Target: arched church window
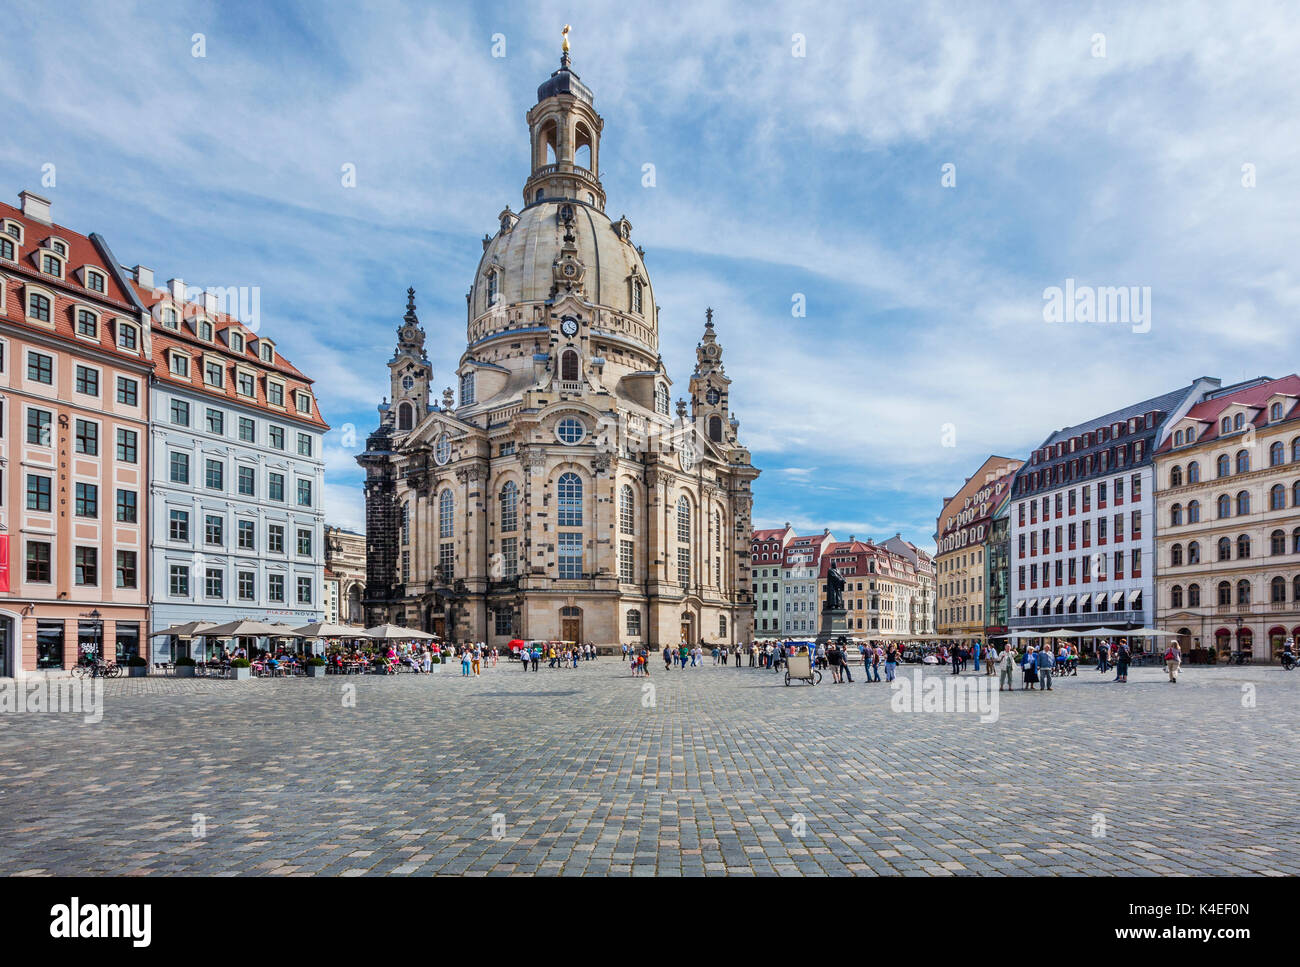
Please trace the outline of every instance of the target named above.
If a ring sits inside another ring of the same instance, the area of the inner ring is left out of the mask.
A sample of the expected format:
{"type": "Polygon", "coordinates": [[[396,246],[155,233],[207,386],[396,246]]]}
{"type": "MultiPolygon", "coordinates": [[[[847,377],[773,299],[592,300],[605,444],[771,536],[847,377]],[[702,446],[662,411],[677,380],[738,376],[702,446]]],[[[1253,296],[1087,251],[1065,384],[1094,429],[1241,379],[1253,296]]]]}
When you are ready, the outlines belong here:
{"type": "Polygon", "coordinates": [[[714,545],[715,552],[721,552],[721,535],[722,525],[720,512],[714,510],[713,515],[714,545]]]}
{"type": "Polygon", "coordinates": [[[641,633],[641,615],[639,609],[629,609],[626,618],[626,634],[631,637],[638,637],[641,633]]]}
{"type": "Polygon", "coordinates": [[[451,490],[443,490],[439,497],[439,538],[451,538],[454,533],[454,496],[451,490]]]}
{"type": "Polygon", "coordinates": [[[403,504],[402,510],[401,527],[401,543],[404,545],[409,543],[410,504],[408,502],[403,504]]]}
{"type": "Polygon", "coordinates": [[[727,634],[727,619],[725,615],[719,615],[719,635],[725,637],[727,634]]]}
{"type": "Polygon", "coordinates": [[[473,372],[462,374],[460,381],[460,401],[462,406],[475,403],[475,384],[473,372]]]}
{"type": "Polygon", "coordinates": [[[668,391],[665,385],[661,383],[656,385],[655,394],[655,411],[663,415],[669,415],[669,396],[668,391]]]}
{"type": "Polygon", "coordinates": [[[517,512],[518,490],[516,484],[512,481],[507,481],[500,492],[499,499],[500,510],[499,517],[500,531],[509,532],[516,530],[518,525],[517,512]]]}
{"type": "Polygon", "coordinates": [[[643,310],[642,306],[643,300],[642,284],[639,280],[634,278],[631,283],[631,311],[637,314],[641,314],[643,310]]]}
{"type": "Polygon", "coordinates": [[[495,305],[498,299],[499,293],[499,284],[500,278],[499,273],[495,270],[488,272],[487,281],[487,299],[488,305],[495,305]]]}
{"type": "Polygon", "coordinates": [[[620,533],[629,536],[635,536],[635,497],[631,485],[625,484],[620,488],[619,509],[619,519],[620,533]]]}
{"type": "Polygon", "coordinates": [[[579,358],[577,352],[571,349],[565,351],[561,357],[561,379],[565,381],[578,381],[580,377],[579,374],[579,358]]]}
{"type": "Polygon", "coordinates": [[[709,437],[712,442],[722,442],[722,421],[719,416],[715,415],[709,418],[709,437]]]}
{"type": "Polygon", "coordinates": [[[580,527],[583,522],[583,484],[578,475],[572,472],[566,472],[559,477],[557,490],[558,504],[557,525],[563,527],[580,527]]]}
{"type": "Polygon", "coordinates": [[[413,422],[413,409],[409,403],[404,402],[400,404],[398,412],[398,424],[400,430],[411,430],[413,422]]]}

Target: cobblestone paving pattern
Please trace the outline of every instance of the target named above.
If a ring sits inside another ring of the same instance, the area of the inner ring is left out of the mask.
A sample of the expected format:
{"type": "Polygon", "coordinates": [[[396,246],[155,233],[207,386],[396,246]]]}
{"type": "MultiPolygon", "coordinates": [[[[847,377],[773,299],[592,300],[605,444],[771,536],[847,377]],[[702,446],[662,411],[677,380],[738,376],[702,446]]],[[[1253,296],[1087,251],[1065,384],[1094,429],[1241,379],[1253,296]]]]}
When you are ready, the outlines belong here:
{"type": "Polygon", "coordinates": [[[747,668],[653,669],[654,702],[617,659],[601,659],[578,668],[524,673],[507,664],[466,680],[455,665],[429,676],[233,681],[150,678],[107,682],[103,722],[87,725],[78,714],[0,714],[0,874],[73,874],[855,875],[956,876],[1019,874],[1297,875],[1300,869],[1295,817],[1300,795],[1300,742],[1296,741],[1300,674],[1275,667],[1185,669],[1178,685],[1167,684],[1163,670],[1135,668],[1125,686],[1086,667],[1048,692],[1002,694],[997,722],[981,723],[977,714],[893,712],[888,684],[832,684],[783,686],[771,672],[747,668]]]}

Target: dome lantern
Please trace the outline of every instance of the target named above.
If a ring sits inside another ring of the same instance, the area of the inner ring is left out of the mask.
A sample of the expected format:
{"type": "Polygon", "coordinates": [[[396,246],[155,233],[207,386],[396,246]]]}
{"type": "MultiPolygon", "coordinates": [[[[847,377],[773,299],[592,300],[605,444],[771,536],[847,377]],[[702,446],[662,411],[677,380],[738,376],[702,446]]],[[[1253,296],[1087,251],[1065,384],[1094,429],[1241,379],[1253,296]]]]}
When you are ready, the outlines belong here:
{"type": "Polygon", "coordinates": [[[559,199],[576,200],[604,211],[605,194],[599,179],[599,142],[603,121],[594,108],[594,94],[571,69],[566,26],[564,46],[560,66],[537,90],[537,102],[527,115],[532,151],[531,172],[524,189],[525,207],[542,201],[559,199]]]}

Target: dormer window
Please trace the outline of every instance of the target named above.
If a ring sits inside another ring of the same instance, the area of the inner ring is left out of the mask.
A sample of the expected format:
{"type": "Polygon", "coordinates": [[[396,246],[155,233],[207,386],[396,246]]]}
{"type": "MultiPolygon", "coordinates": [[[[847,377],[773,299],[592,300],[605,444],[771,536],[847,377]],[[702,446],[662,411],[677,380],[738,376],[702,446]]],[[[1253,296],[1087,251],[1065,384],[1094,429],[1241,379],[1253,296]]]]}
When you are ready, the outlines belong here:
{"type": "Polygon", "coordinates": [[[49,247],[61,257],[66,257],[67,253],[67,247],[65,243],[60,240],[54,239],[49,242],[49,247]]]}
{"type": "Polygon", "coordinates": [[[1182,446],[1184,441],[1184,430],[1177,430],[1174,435],[1174,446],[1182,446]]]}
{"type": "Polygon", "coordinates": [[[1244,425],[1244,414],[1238,412],[1233,419],[1233,424],[1234,430],[1241,430],[1244,425]]]}
{"type": "Polygon", "coordinates": [[[1270,412],[1270,422],[1276,422],[1282,420],[1283,408],[1281,402],[1275,402],[1271,405],[1270,412]]]}
{"type": "Polygon", "coordinates": [[[210,386],[217,388],[224,388],[224,366],[220,361],[214,360],[209,360],[205,362],[204,373],[205,383],[210,386]]]}
{"type": "Polygon", "coordinates": [[[176,376],[187,379],[189,378],[189,358],[179,353],[171,352],[169,355],[169,368],[171,373],[176,376]]]}
{"type": "Polygon", "coordinates": [[[173,330],[178,330],[178,315],[175,309],[171,307],[163,307],[161,314],[161,321],[164,327],[173,330]]]}
{"type": "Polygon", "coordinates": [[[296,407],[299,413],[311,414],[311,398],[308,393],[301,391],[295,392],[296,407]]]}
{"type": "Polygon", "coordinates": [[[23,238],[23,230],[21,224],[13,221],[4,221],[4,232],[21,243],[23,238]]]}
{"type": "Polygon", "coordinates": [[[666,416],[669,414],[670,401],[667,387],[662,383],[656,384],[655,395],[655,411],[666,416]]]}
{"type": "Polygon", "coordinates": [[[119,321],[117,323],[117,338],[118,346],[123,349],[134,352],[137,348],[138,344],[138,337],[135,326],[119,321]]]}
{"type": "Polygon", "coordinates": [[[232,330],[229,335],[231,350],[240,353],[244,352],[245,346],[244,338],[242,334],[232,330]]]}
{"type": "Polygon", "coordinates": [[[273,344],[263,340],[259,345],[260,355],[262,361],[269,364],[274,362],[275,353],[273,344]]]}
{"type": "Polygon", "coordinates": [[[267,382],[267,399],[270,404],[283,407],[284,403],[284,393],[285,389],[284,384],[269,380],[267,382]]]}
{"type": "Polygon", "coordinates": [[[211,322],[205,320],[200,322],[199,327],[199,336],[202,340],[210,342],[213,340],[214,328],[211,322]]]}
{"type": "Polygon", "coordinates": [[[101,273],[91,270],[87,270],[86,276],[87,280],[86,284],[89,289],[102,293],[105,292],[105,281],[104,277],[101,273]]]}
{"type": "Polygon", "coordinates": [[[51,311],[52,301],[50,297],[38,292],[31,292],[28,298],[28,317],[34,320],[47,323],[51,321],[51,311]]]}
{"type": "Polygon", "coordinates": [[[42,256],[42,270],[45,274],[54,276],[59,278],[63,278],[63,260],[56,255],[45,252],[42,256]]]}
{"type": "Polygon", "coordinates": [[[237,390],[239,394],[250,398],[255,396],[255,378],[252,373],[241,371],[237,377],[237,390]]]}
{"type": "Polygon", "coordinates": [[[94,339],[98,337],[98,318],[94,312],[85,308],[77,310],[76,319],[76,332],[78,336],[94,339]]]}
{"type": "Polygon", "coordinates": [[[0,259],[12,262],[16,261],[16,249],[14,243],[8,238],[0,237],[0,259]]]}

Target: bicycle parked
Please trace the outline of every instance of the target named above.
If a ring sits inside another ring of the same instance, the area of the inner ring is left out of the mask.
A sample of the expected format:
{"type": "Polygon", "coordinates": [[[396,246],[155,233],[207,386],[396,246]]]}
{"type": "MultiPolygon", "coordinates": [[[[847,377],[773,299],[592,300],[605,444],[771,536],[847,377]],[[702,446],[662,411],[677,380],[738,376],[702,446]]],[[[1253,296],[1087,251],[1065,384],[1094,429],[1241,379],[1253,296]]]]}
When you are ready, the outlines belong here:
{"type": "Polygon", "coordinates": [[[79,678],[113,678],[120,677],[123,669],[117,664],[108,662],[101,658],[96,658],[91,660],[81,662],[73,668],[73,675],[79,678]]]}

